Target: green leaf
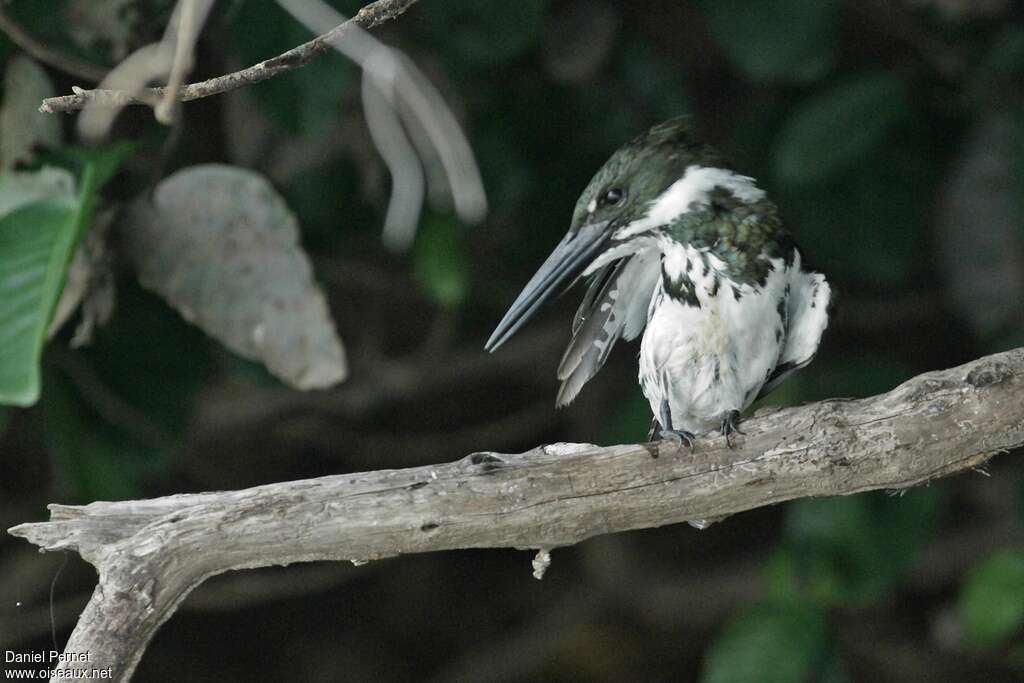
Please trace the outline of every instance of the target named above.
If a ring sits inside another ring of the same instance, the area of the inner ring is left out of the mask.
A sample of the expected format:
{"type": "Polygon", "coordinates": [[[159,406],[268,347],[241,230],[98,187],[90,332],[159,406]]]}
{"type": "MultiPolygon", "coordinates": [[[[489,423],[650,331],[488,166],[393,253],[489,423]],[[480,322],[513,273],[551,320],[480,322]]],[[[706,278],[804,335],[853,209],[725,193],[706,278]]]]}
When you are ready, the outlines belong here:
{"type": "Polygon", "coordinates": [[[77,197],[69,196],[66,187],[53,185],[53,169],[44,169],[36,174],[18,174],[38,178],[37,186],[27,185],[27,178],[0,177],[0,206],[7,211],[0,220],[0,346],[0,403],[27,406],[37,402],[40,390],[39,363],[48,325],[62,290],[68,265],[89,218],[95,189],[91,174],[87,171],[83,178],[82,187],[77,197]],[[30,186],[39,198],[22,204],[8,196],[11,185],[30,186]],[[43,189],[49,183],[49,196],[43,189]]]}
{"type": "Polygon", "coordinates": [[[42,440],[59,474],[59,480],[64,488],[60,495],[75,503],[97,500],[122,500],[141,496],[146,479],[164,474],[170,464],[169,451],[137,443],[106,422],[90,408],[66,378],[52,370],[46,373],[46,390],[39,404],[42,440]]]}
{"type": "Polygon", "coordinates": [[[214,360],[224,354],[217,349],[217,344],[197,328],[184,322],[179,315],[156,296],[145,291],[135,282],[127,280],[118,285],[117,313],[105,327],[98,331],[92,344],[77,351],[93,368],[98,378],[110,391],[147,416],[172,438],[181,438],[189,425],[196,399],[202,389],[210,384],[213,371],[219,369],[214,360]]]}
{"type": "Polygon", "coordinates": [[[431,217],[427,219],[417,238],[413,255],[413,270],[416,281],[427,295],[439,306],[451,309],[458,308],[468,296],[470,284],[468,256],[464,247],[465,234],[455,217],[431,217]]]}
{"type": "Polygon", "coordinates": [[[751,79],[763,81],[807,82],[824,76],[833,67],[839,5],[839,0],[774,0],[770,2],[750,2],[746,0],[703,0],[700,4],[712,34],[732,61],[751,79]]]}
{"type": "Polygon", "coordinates": [[[981,648],[990,648],[1001,644],[1019,632],[1024,624],[1024,550],[1008,549],[999,552],[974,567],[967,577],[959,599],[959,611],[966,638],[974,645],[981,648]]]}
{"type": "Polygon", "coordinates": [[[775,157],[775,175],[781,183],[796,187],[829,179],[871,155],[899,125],[910,119],[912,110],[906,82],[889,72],[869,72],[814,96],[796,108],[779,135],[775,157]]]}
{"type": "Polygon", "coordinates": [[[96,190],[101,188],[114,177],[124,162],[138,151],[140,144],[131,142],[120,142],[115,144],[94,146],[68,145],[49,151],[42,156],[43,162],[64,168],[80,176],[87,167],[91,169],[96,190]]]}
{"type": "Polygon", "coordinates": [[[701,677],[702,683],[797,683],[810,680],[819,670],[828,669],[833,658],[829,650],[829,636],[825,614],[812,604],[798,600],[788,600],[759,605],[742,613],[729,624],[712,645],[705,660],[701,677]]]}
{"type": "Polygon", "coordinates": [[[784,546],[768,568],[776,596],[807,594],[823,604],[860,605],[880,597],[896,586],[935,527],[941,507],[942,495],[938,485],[912,490],[901,496],[888,496],[880,493],[817,499],[801,499],[787,505],[784,546]]]}

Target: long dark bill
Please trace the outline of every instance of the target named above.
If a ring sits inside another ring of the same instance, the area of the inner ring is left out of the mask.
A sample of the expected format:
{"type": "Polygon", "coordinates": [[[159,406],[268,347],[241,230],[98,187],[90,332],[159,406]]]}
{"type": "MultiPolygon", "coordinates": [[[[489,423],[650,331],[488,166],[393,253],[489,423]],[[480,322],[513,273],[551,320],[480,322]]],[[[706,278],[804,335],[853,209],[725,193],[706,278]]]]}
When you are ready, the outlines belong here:
{"type": "Polygon", "coordinates": [[[562,240],[527,284],[498,325],[485,345],[485,349],[492,352],[501,346],[531,318],[539,307],[547,301],[562,285],[578,277],[605,245],[611,233],[607,230],[608,221],[583,226],[577,231],[570,231],[562,240]]]}

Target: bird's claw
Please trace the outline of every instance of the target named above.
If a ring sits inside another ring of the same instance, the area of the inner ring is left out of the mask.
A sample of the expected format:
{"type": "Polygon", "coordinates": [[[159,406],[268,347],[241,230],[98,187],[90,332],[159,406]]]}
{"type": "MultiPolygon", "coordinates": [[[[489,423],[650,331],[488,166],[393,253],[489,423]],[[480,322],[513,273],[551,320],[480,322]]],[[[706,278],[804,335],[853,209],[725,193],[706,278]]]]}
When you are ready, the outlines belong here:
{"type": "Polygon", "coordinates": [[[677,447],[677,451],[682,450],[684,443],[692,453],[694,449],[694,434],[683,430],[667,429],[663,429],[658,434],[660,438],[664,440],[673,441],[677,447]]]}
{"type": "Polygon", "coordinates": [[[745,432],[739,429],[738,425],[740,416],[739,410],[730,410],[722,418],[720,430],[725,437],[727,445],[730,449],[735,447],[732,436],[735,434],[745,435],[745,432]]]}

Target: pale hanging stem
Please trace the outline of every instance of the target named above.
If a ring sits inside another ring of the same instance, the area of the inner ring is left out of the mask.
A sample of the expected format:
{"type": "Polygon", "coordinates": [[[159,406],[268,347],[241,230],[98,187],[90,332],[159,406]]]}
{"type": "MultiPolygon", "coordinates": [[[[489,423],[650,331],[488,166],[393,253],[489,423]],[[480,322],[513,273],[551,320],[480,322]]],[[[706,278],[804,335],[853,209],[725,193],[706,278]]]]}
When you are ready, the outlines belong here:
{"type": "MultiPolygon", "coordinates": [[[[151,81],[166,75],[169,67],[171,56],[162,43],[154,43],[142,47],[131,54],[113,69],[101,82],[100,87],[129,93],[137,98],[147,100],[147,104],[155,105],[157,101],[143,92],[142,86],[151,81]]],[[[101,106],[95,103],[89,103],[83,109],[77,123],[79,135],[86,141],[93,141],[101,139],[106,135],[122,105],[101,106]]]]}
{"type": "MultiPolygon", "coordinates": [[[[364,30],[354,27],[343,39],[330,42],[332,47],[361,66],[364,72],[363,94],[368,126],[392,177],[393,187],[383,238],[386,245],[398,249],[408,247],[414,236],[423,194],[423,168],[426,172],[432,198],[436,196],[435,188],[449,188],[456,212],[465,222],[478,222],[487,211],[486,199],[478,169],[469,144],[455,118],[436,89],[401,53],[382,44],[364,30]],[[411,154],[410,136],[402,130],[403,126],[412,133],[411,139],[420,157],[411,154]]],[[[344,21],[344,17],[320,0],[278,0],[278,4],[313,33],[321,34],[344,21]]]]}
{"type": "Polygon", "coordinates": [[[384,88],[391,89],[392,83],[377,78],[365,77],[362,83],[363,104],[368,128],[372,139],[392,175],[392,190],[384,225],[383,242],[390,248],[397,249],[407,246],[414,234],[423,200],[425,178],[415,150],[409,140],[398,116],[383,92],[384,88]]]}
{"type": "Polygon", "coordinates": [[[477,222],[483,219],[487,211],[486,197],[473,152],[454,115],[445,104],[443,98],[427,77],[423,75],[411,60],[403,54],[397,53],[403,67],[397,73],[396,91],[415,114],[408,122],[414,130],[417,126],[421,127],[431,143],[430,150],[438,155],[451,189],[456,211],[467,222],[477,222]]]}
{"type": "Polygon", "coordinates": [[[166,91],[161,101],[154,109],[156,119],[167,126],[173,121],[174,113],[178,106],[177,93],[194,64],[194,50],[202,24],[212,4],[212,0],[182,0],[179,4],[180,16],[177,24],[175,52],[166,91]]]}
{"type": "MultiPolygon", "coordinates": [[[[168,90],[173,98],[192,64],[192,54],[199,30],[210,10],[213,0],[180,0],[175,8],[161,41],[144,46],[130,55],[110,72],[99,85],[98,89],[107,89],[125,92],[132,97],[146,100],[156,110],[163,107],[163,111],[156,111],[157,118],[165,123],[169,122],[173,106],[166,104],[167,94],[162,103],[148,96],[144,89],[151,82],[166,79],[170,75],[173,82],[168,90]]],[[[108,132],[121,109],[128,101],[112,105],[108,103],[90,103],[84,108],[77,125],[80,136],[87,141],[102,139],[108,132]]]]}

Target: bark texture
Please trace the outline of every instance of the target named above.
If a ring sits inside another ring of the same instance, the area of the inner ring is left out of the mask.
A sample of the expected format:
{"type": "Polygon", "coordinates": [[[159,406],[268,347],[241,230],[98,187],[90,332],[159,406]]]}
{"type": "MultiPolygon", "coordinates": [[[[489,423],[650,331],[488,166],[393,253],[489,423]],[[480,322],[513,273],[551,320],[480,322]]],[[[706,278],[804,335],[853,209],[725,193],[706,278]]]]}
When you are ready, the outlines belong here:
{"type": "Polygon", "coordinates": [[[1024,445],[1024,348],[989,356],[950,370],[922,374],[885,394],[861,400],[832,400],[799,407],[764,411],[743,422],[744,432],[731,451],[720,437],[700,437],[694,454],[669,442],[601,447],[585,444],[552,444],[520,454],[475,453],[448,464],[334,476],[268,485],[245,490],[171,496],[152,500],[94,503],[84,506],[50,505],[51,521],[17,526],[9,531],[47,550],[73,549],[98,569],[99,582],[66,647],[66,652],[90,652],[92,666],[113,666],[115,680],[127,681],[153,634],[193,588],[209,577],[229,570],[317,560],[369,561],[402,554],[461,548],[511,547],[540,550],[533,568],[542,575],[551,549],[576,543],[595,535],[719,517],[799,497],[845,495],[873,489],[900,489],[982,464],[994,454],[1024,445]]]}

